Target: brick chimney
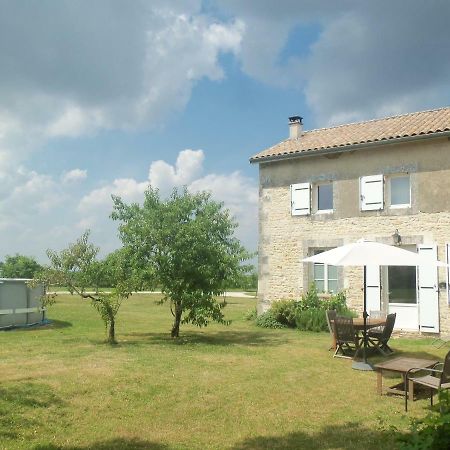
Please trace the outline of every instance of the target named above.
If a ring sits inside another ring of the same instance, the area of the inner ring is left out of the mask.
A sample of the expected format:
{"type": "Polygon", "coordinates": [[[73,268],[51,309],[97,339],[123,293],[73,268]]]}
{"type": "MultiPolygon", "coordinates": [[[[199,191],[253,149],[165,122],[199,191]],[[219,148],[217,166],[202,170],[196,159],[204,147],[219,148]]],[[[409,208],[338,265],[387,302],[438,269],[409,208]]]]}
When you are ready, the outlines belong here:
{"type": "Polygon", "coordinates": [[[293,117],[289,117],[289,138],[292,139],[296,139],[300,138],[303,133],[303,124],[302,122],[303,118],[299,116],[291,116],[293,117]]]}

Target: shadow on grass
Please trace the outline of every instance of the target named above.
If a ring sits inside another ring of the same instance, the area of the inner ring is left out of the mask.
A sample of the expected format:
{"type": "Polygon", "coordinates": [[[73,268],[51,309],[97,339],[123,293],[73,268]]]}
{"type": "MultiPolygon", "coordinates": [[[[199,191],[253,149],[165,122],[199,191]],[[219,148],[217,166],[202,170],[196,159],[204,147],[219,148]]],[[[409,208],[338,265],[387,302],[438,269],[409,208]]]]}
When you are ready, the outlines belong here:
{"type": "Polygon", "coordinates": [[[371,363],[376,364],[383,362],[387,362],[399,357],[425,359],[438,361],[442,361],[442,358],[436,356],[436,353],[430,353],[425,349],[418,347],[415,349],[402,349],[396,348],[395,343],[389,346],[395,351],[392,355],[388,356],[383,356],[381,355],[373,349],[371,349],[367,356],[370,358],[371,363]]]}
{"type": "Polygon", "coordinates": [[[128,333],[121,335],[119,346],[150,344],[155,345],[166,344],[164,345],[185,346],[202,344],[218,346],[230,346],[234,345],[255,346],[276,346],[286,343],[286,337],[272,332],[263,331],[257,332],[242,331],[244,330],[235,331],[227,330],[229,331],[209,332],[204,334],[200,333],[183,333],[178,339],[171,338],[169,333],[128,333]],[[126,341],[135,338],[143,338],[140,340],[134,340],[126,341]]]}
{"type": "Polygon", "coordinates": [[[359,423],[348,423],[344,425],[323,427],[318,433],[309,434],[302,432],[296,432],[280,436],[261,436],[249,438],[234,446],[232,450],[261,450],[265,449],[270,450],[306,449],[310,450],[331,449],[351,449],[378,450],[381,448],[395,449],[399,446],[397,439],[403,434],[397,431],[370,429],[363,426],[359,423]]]}
{"type": "Polygon", "coordinates": [[[58,320],[54,320],[54,318],[49,325],[49,327],[59,329],[59,328],[63,328],[72,327],[72,323],[67,321],[58,320]]]}
{"type": "Polygon", "coordinates": [[[72,323],[71,322],[56,320],[49,320],[44,323],[39,323],[27,326],[15,326],[1,329],[1,331],[8,332],[36,331],[54,329],[59,329],[63,328],[72,327],[72,323]]]}
{"type": "Polygon", "coordinates": [[[163,444],[156,443],[132,438],[117,438],[109,440],[91,443],[86,446],[56,446],[52,444],[44,444],[33,447],[33,450],[169,450],[169,447],[163,444]]]}
{"type": "Polygon", "coordinates": [[[406,357],[426,359],[434,360],[438,360],[442,361],[442,358],[436,356],[436,353],[431,353],[419,347],[416,349],[411,349],[413,350],[405,349],[397,350],[392,357],[406,357]]]}
{"type": "Polygon", "coordinates": [[[72,323],[67,321],[58,320],[50,319],[50,323],[46,325],[41,326],[40,328],[43,329],[59,329],[63,328],[72,327],[72,323]]]}
{"type": "MultiPolygon", "coordinates": [[[[43,410],[53,405],[60,406],[64,403],[54,392],[49,386],[41,383],[29,383],[23,382],[19,385],[0,388],[0,442],[2,438],[16,439],[25,430],[30,429],[39,424],[38,420],[27,418],[25,413],[29,410],[35,411],[41,409],[43,410]]],[[[34,415],[39,418],[39,413],[34,415]]]]}

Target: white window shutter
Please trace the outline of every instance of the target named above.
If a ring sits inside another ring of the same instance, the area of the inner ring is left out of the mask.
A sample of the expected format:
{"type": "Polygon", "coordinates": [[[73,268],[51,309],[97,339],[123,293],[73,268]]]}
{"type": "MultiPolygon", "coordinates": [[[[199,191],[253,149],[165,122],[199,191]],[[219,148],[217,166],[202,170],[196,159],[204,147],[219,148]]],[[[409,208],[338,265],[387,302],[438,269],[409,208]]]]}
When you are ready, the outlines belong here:
{"type": "Polygon", "coordinates": [[[311,212],[311,183],[300,183],[291,185],[291,215],[309,215],[311,212]]]}
{"type": "Polygon", "coordinates": [[[426,332],[439,333],[439,304],[438,281],[438,268],[434,263],[437,259],[437,249],[436,245],[419,245],[418,252],[425,262],[418,269],[419,314],[419,323],[421,332],[426,332]],[[426,264],[428,260],[431,264],[426,264]]]}
{"type": "Polygon", "coordinates": [[[360,203],[362,211],[373,210],[382,210],[384,206],[384,179],[382,174],[378,175],[360,177],[360,195],[361,201],[360,203]]]}
{"type": "Polygon", "coordinates": [[[380,271],[380,267],[375,265],[367,265],[366,268],[366,299],[367,311],[370,315],[370,311],[381,311],[381,294],[380,271]]]}

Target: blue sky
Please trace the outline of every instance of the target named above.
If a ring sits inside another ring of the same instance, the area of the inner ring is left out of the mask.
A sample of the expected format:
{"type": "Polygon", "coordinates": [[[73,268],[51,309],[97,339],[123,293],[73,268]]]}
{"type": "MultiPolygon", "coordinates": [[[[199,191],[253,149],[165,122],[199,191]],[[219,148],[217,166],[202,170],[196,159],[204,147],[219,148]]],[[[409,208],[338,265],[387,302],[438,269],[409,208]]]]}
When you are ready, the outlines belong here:
{"type": "Polygon", "coordinates": [[[45,263],[46,248],[61,249],[89,227],[94,242],[106,253],[117,247],[116,225],[110,221],[111,194],[120,195],[128,201],[140,201],[149,182],[166,194],[175,186],[212,190],[214,197],[225,202],[239,222],[238,236],[251,251],[257,248],[258,168],[247,163],[253,154],[288,137],[287,117],[295,114],[303,115],[306,129],[443,106],[450,103],[450,61],[444,57],[450,47],[450,32],[446,23],[450,4],[438,0],[429,2],[387,2],[277,1],[199,0],[138,2],[126,3],[114,0],[45,2],[26,3],[0,0],[0,217],[0,258],[17,252],[34,256],[45,263]]]}

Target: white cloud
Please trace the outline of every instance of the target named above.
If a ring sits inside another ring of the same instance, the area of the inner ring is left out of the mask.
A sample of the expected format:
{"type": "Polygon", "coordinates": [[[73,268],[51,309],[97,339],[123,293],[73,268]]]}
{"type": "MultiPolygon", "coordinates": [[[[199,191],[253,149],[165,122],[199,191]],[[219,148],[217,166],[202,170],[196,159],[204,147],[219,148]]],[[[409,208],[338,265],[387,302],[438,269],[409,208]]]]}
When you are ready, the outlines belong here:
{"type": "Polygon", "coordinates": [[[57,184],[51,176],[47,175],[39,174],[34,171],[26,172],[20,167],[17,173],[24,180],[14,188],[6,200],[16,211],[20,208],[25,208],[34,213],[46,213],[52,208],[56,207],[62,202],[64,197],[57,184]]]}
{"type": "Polygon", "coordinates": [[[112,205],[111,195],[121,196],[126,202],[136,202],[142,199],[144,192],[148,185],[148,182],[139,182],[133,179],[127,178],[115,179],[111,184],[93,190],[82,198],[78,206],[79,211],[83,213],[87,213],[91,212],[96,213],[100,212],[104,213],[107,208],[111,209],[112,205]]]}
{"type": "Polygon", "coordinates": [[[25,142],[16,139],[25,133],[32,142],[64,136],[73,137],[94,133],[99,130],[149,128],[162,124],[171,112],[183,108],[189,100],[194,83],[203,78],[220,79],[224,76],[219,60],[220,53],[229,52],[238,55],[244,29],[242,21],[219,20],[203,15],[201,1],[150,2],[135,1],[124,6],[121,2],[80,2],[69,5],[65,2],[50,3],[42,2],[26,7],[14,1],[4,5],[0,17],[0,147],[0,155],[9,148],[8,143],[14,142],[14,159],[19,160],[19,153],[26,153],[25,142]]]}
{"type": "Polygon", "coordinates": [[[450,30],[447,19],[450,14],[450,2],[410,0],[406,9],[403,2],[381,0],[374,2],[287,0],[281,4],[275,0],[260,0],[256,9],[252,3],[235,0],[216,0],[222,8],[245,23],[245,32],[242,38],[239,56],[244,71],[252,77],[269,84],[294,88],[304,94],[314,117],[305,119],[306,126],[315,125],[322,126],[443,106],[450,104],[450,59],[441,57],[447,53],[450,44],[450,30]],[[290,53],[288,57],[281,57],[288,42],[290,53]],[[311,45],[311,30],[314,26],[317,34],[311,45]],[[292,38],[291,31],[296,31],[292,38]]]}
{"type": "Polygon", "coordinates": [[[149,172],[149,179],[141,181],[133,179],[117,179],[113,182],[91,191],[81,199],[77,208],[82,217],[78,223],[78,227],[87,228],[106,227],[106,221],[112,209],[111,194],[119,196],[128,203],[142,201],[146,189],[150,184],[154,187],[160,189],[161,195],[165,196],[169,194],[174,187],[186,186],[191,192],[204,191],[210,191],[215,200],[223,201],[225,205],[236,218],[239,224],[238,236],[251,250],[256,248],[256,232],[258,191],[256,180],[244,176],[238,171],[227,174],[208,174],[200,177],[203,171],[204,151],[187,149],[180,152],[174,166],[162,160],[151,162],[149,172]]]}
{"type": "Polygon", "coordinates": [[[63,173],[61,177],[63,183],[72,183],[81,181],[87,178],[87,170],[83,170],[77,168],[63,173]]]}
{"type": "Polygon", "coordinates": [[[107,127],[108,123],[104,120],[102,110],[83,109],[78,106],[70,105],[61,110],[58,116],[51,120],[44,130],[44,135],[49,138],[60,137],[62,136],[75,137],[91,132],[99,128],[107,127]]]}
{"type": "Polygon", "coordinates": [[[203,169],[204,154],[202,150],[195,150],[187,149],[180,152],[176,160],[175,167],[161,160],[157,161],[151,163],[149,171],[149,183],[154,187],[159,189],[163,195],[167,195],[171,191],[173,187],[187,185],[193,180],[200,175],[203,169]]]}
{"type": "Polygon", "coordinates": [[[228,174],[209,174],[204,177],[195,180],[188,185],[188,189],[193,192],[204,191],[209,191],[213,194],[214,198],[225,203],[232,213],[241,217],[247,213],[254,218],[256,211],[256,207],[258,199],[258,192],[255,180],[244,176],[238,171],[228,174]],[[248,209],[249,205],[251,208],[250,212],[248,209]]]}
{"type": "Polygon", "coordinates": [[[56,178],[50,175],[38,173],[19,166],[11,169],[10,176],[7,180],[9,189],[3,191],[0,201],[0,228],[2,235],[9,237],[2,240],[1,249],[1,255],[19,253],[36,256],[43,261],[46,248],[62,245],[60,229],[65,229],[64,240],[72,238],[71,229],[72,212],[75,206],[73,197],[64,188],[63,184],[56,178]]]}
{"type": "Polygon", "coordinates": [[[210,191],[215,199],[223,202],[237,220],[239,225],[237,232],[238,237],[250,250],[256,250],[257,246],[258,189],[256,180],[242,175],[238,170],[230,174],[209,174],[190,183],[188,189],[193,192],[204,191],[210,191]]]}

